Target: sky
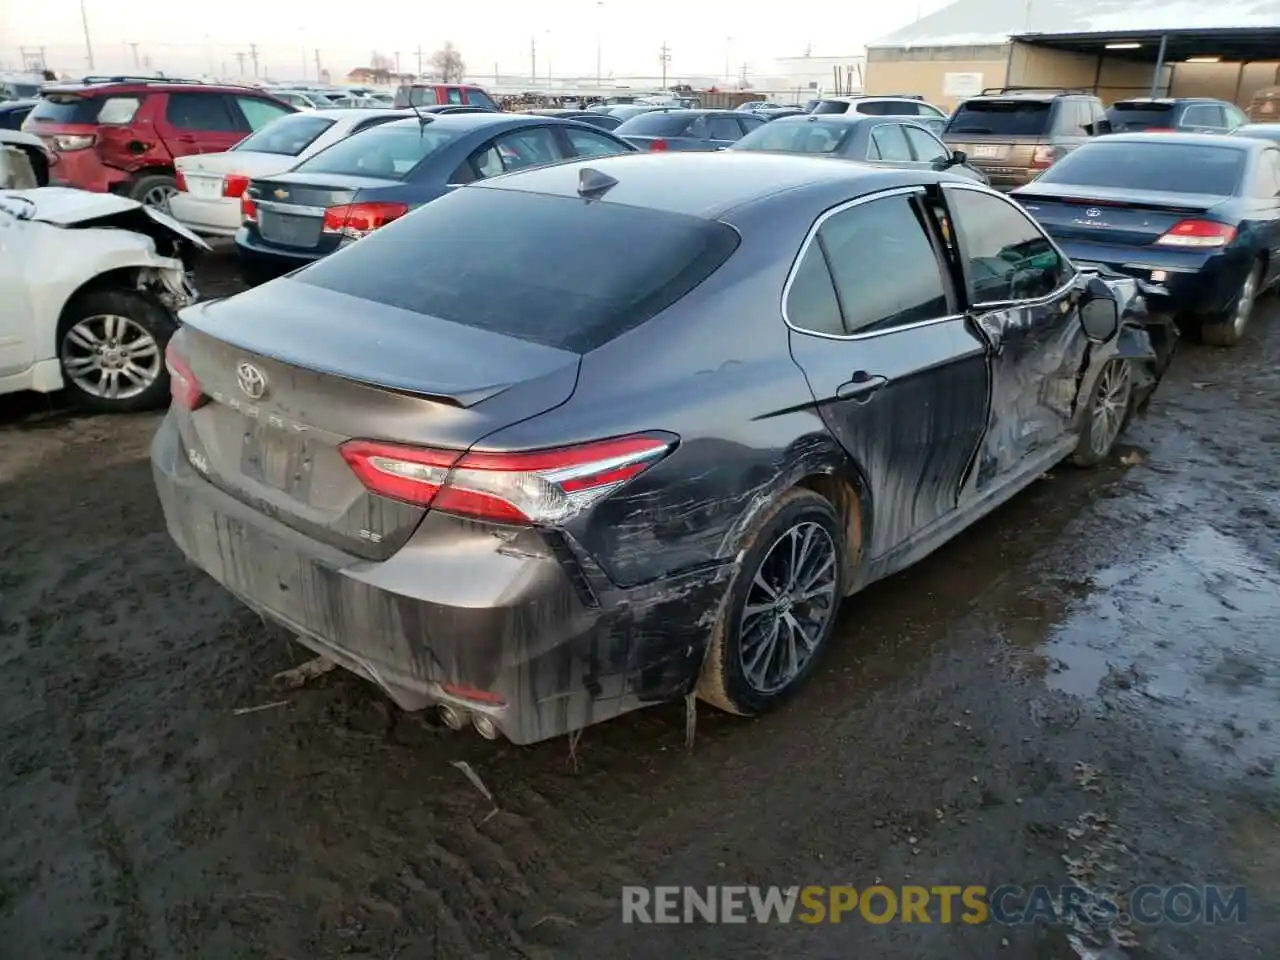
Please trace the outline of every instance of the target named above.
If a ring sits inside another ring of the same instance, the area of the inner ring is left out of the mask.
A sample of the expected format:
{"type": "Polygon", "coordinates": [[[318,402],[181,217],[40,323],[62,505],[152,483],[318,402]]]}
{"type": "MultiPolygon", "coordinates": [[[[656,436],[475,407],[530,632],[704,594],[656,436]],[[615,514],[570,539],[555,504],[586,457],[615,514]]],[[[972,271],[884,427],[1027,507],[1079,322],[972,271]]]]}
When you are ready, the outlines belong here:
{"type": "MultiPolygon", "coordinates": [[[[947,4],[947,0],[852,4],[844,0],[798,0],[749,4],[683,0],[485,0],[480,10],[468,3],[425,3],[420,0],[382,0],[367,4],[344,0],[219,0],[215,2],[152,3],[145,0],[84,0],[96,73],[134,70],[134,43],[139,63],[168,73],[238,75],[237,51],[246,54],[245,71],[251,76],[250,44],[257,44],[260,70],[274,78],[289,79],[315,78],[315,49],[335,80],[357,65],[367,65],[373,50],[399,59],[404,72],[416,71],[419,45],[425,60],[446,41],[454,42],[472,74],[530,74],[532,40],[539,76],[595,76],[598,40],[604,76],[658,74],[660,49],[665,41],[670,50],[669,75],[724,76],[727,62],[736,76],[747,63],[749,76],[767,74],[778,56],[842,56],[857,53],[867,43],[947,4]]],[[[0,69],[15,69],[22,63],[20,48],[46,48],[46,61],[55,71],[84,74],[88,67],[80,0],[0,0],[0,69]]]]}

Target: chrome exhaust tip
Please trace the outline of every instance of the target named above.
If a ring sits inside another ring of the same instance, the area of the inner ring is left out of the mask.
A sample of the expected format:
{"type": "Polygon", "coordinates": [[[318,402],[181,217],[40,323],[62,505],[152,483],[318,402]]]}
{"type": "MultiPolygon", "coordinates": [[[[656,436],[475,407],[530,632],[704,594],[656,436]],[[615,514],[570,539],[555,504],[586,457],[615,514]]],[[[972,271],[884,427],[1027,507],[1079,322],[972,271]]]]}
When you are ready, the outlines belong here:
{"type": "Polygon", "coordinates": [[[438,714],[442,723],[448,728],[455,731],[461,730],[465,723],[465,716],[456,708],[449,704],[441,704],[438,709],[438,714]]]}
{"type": "Polygon", "coordinates": [[[499,736],[499,732],[495,724],[489,717],[482,714],[473,714],[471,718],[473,727],[484,738],[488,740],[496,740],[499,736]]]}

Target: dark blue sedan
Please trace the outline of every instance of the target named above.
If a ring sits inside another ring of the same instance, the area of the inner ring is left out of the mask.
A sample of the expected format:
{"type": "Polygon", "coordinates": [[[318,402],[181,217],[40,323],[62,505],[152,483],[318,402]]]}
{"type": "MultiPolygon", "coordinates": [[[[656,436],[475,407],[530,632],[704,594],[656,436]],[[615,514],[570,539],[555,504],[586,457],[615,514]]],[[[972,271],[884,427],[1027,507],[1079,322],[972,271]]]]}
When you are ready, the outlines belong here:
{"type": "Polygon", "coordinates": [[[634,152],[634,147],[614,135],[573,120],[487,112],[414,118],[383,124],[339,142],[299,164],[288,173],[252,181],[242,198],[243,224],[234,238],[244,280],[251,284],[260,283],[314,261],[466,183],[513,171],[568,159],[634,152]]]}
{"type": "Polygon", "coordinates": [[[1185,330],[1197,332],[1206,343],[1223,346],[1237,344],[1249,320],[1257,295],[1280,279],[1280,147],[1271,141],[1224,135],[1141,133],[1112,135],[1091,140],[1063,158],[1032,183],[1011,193],[1077,263],[1098,264],[1138,279],[1151,309],[1179,316],[1185,330]]]}
{"type": "Polygon", "coordinates": [[[764,125],[766,119],[744,111],[663,108],[646,112],[627,120],[615,130],[616,134],[641,149],[652,152],[673,151],[710,151],[724,149],[739,141],[743,136],[764,125]]]}

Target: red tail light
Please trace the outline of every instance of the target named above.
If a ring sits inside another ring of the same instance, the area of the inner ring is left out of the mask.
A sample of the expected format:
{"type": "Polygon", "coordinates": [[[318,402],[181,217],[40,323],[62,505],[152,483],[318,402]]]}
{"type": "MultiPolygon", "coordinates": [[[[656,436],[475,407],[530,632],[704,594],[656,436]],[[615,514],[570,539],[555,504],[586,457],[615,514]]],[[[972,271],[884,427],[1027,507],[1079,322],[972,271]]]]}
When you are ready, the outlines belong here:
{"type": "Polygon", "coordinates": [[[1049,146],[1036,146],[1034,150],[1031,163],[1031,168],[1042,169],[1050,167],[1053,163],[1055,158],[1053,148],[1049,146]]]}
{"type": "Polygon", "coordinates": [[[1192,219],[1184,219],[1176,224],[1155,242],[1163,246],[1190,248],[1213,248],[1227,246],[1236,237],[1236,228],[1215,221],[1192,219]]]}
{"type": "Polygon", "coordinates": [[[348,239],[358,239],[406,214],[410,208],[406,204],[390,202],[365,202],[326,208],[323,219],[323,232],[329,234],[339,234],[348,239]]]}
{"type": "Polygon", "coordinates": [[[668,142],[664,139],[655,139],[650,141],[649,148],[650,152],[665,152],[669,150],[668,142]]]}
{"type": "Polygon", "coordinates": [[[189,188],[184,174],[180,170],[175,173],[176,189],[180,192],[188,192],[189,188]]]}
{"type": "Polygon", "coordinates": [[[1143,132],[1153,133],[1158,132],[1175,132],[1175,128],[1163,127],[1148,127],[1143,132]]]}
{"type": "Polygon", "coordinates": [[[165,357],[166,367],[170,376],[170,389],[172,402],[180,408],[189,411],[195,410],[206,403],[208,399],[190,367],[171,341],[166,350],[165,357]]]}
{"type": "Polygon", "coordinates": [[[258,209],[256,200],[246,194],[241,195],[241,209],[242,219],[244,223],[256,223],[258,218],[258,209]]]}
{"type": "Polygon", "coordinates": [[[366,488],[379,495],[458,515],[507,524],[556,524],[567,520],[659,461],[675,447],[672,440],[654,436],[636,435],[560,448],[516,453],[472,453],[411,447],[356,439],[341,445],[341,454],[366,488]]]}
{"type": "Polygon", "coordinates": [[[454,697],[479,703],[495,705],[502,705],[506,702],[503,697],[490,691],[466,687],[449,683],[445,683],[440,685],[444,692],[454,697]]]}
{"type": "Polygon", "coordinates": [[[239,198],[243,196],[250,182],[250,178],[246,176],[238,174],[229,174],[223,177],[222,190],[222,195],[226,198],[239,198]]]}

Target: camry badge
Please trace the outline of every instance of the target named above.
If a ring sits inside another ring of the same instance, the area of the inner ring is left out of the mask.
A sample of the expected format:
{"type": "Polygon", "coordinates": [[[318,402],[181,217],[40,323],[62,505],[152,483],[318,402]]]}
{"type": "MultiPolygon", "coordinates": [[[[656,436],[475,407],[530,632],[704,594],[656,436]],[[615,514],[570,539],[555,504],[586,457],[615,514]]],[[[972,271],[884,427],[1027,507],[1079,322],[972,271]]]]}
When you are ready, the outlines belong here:
{"type": "Polygon", "coordinates": [[[1095,219],[1101,216],[1101,211],[1097,208],[1090,208],[1086,210],[1086,216],[1091,219],[1095,219]]]}
{"type": "Polygon", "coordinates": [[[289,197],[289,192],[282,188],[278,188],[273,192],[273,196],[278,200],[283,201],[289,197]]]}
{"type": "Polygon", "coordinates": [[[237,365],[236,374],[239,387],[246,396],[253,400],[260,400],[265,394],[267,385],[266,378],[261,370],[247,361],[242,361],[237,365]]]}

